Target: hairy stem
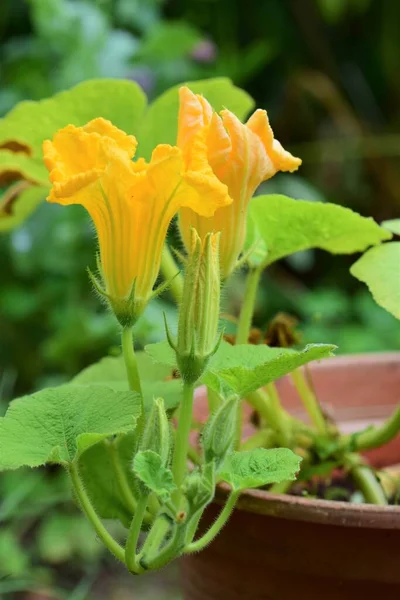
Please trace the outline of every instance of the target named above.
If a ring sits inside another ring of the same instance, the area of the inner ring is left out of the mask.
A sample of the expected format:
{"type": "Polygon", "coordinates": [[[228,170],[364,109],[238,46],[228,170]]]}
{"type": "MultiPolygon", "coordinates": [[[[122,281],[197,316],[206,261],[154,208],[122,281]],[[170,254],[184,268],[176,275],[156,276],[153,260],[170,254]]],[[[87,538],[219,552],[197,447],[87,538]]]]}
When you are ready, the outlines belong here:
{"type": "Polygon", "coordinates": [[[258,287],[262,272],[262,268],[258,267],[250,270],[247,279],[245,293],[239,318],[236,339],[236,344],[243,344],[247,343],[251,328],[255,304],[258,287]]]}
{"type": "Polygon", "coordinates": [[[326,423],[317,398],[312,388],[309,384],[301,368],[297,368],[290,374],[293,382],[313,425],[315,426],[319,434],[325,435],[327,431],[326,423]]]}
{"type": "Polygon", "coordinates": [[[141,573],[143,570],[138,563],[136,555],[138,541],[147,505],[148,496],[142,496],[138,501],[136,510],[132,519],[125,548],[125,559],[127,567],[132,573],[141,573]]]}
{"type": "Polygon", "coordinates": [[[172,467],[173,474],[175,483],[178,489],[174,496],[174,500],[178,508],[181,498],[181,493],[179,489],[183,482],[187,468],[190,429],[192,424],[192,417],[194,390],[194,385],[184,382],[183,387],[183,396],[176,433],[175,444],[172,467]]]}
{"type": "Polygon", "coordinates": [[[128,380],[130,389],[142,395],[140,379],[133,343],[132,331],[132,327],[126,327],[122,329],[121,337],[123,354],[125,362],[128,380]]]}
{"type": "Polygon", "coordinates": [[[123,547],[118,543],[114,539],[106,529],[96,512],[87,494],[80,476],[78,466],[76,462],[73,462],[69,467],[68,472],[77,498],[84,513],[91,523],[99,538],[108,549],[117,559],[125,564],[125,553],[123,547]]]}
{"type": "Polygon", "coordinates": [[[240,493],[237,491],[232,491],[225,505],[217,519],[209,529],[202,537],[186,546],[185,553],[193,553],[201,550],[213,541],[216,536],[221,530],[228,520],[234,508],[240,493]]]}

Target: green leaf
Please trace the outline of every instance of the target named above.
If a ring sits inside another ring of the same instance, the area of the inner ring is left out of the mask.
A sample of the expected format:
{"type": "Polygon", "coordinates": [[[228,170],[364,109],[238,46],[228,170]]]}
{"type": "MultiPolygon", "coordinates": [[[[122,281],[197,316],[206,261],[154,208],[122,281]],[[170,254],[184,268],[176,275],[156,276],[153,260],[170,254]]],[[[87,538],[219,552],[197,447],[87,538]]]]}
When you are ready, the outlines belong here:
{"type": "MultiPolygon", "coordinates": [[[[177,136],[179,101],[178,91],[182,83],[166,91],[151,104],[138,134],[138,154],[148,159],[156,145],[160,143],[175,144],[177,136]]],[[[203,94],[217,112],[227,107],[242,120],[254,106],[254,101],[246,92],[235,86],[229,79],[221,77],[200,81],[190,82],[186,84],[195,93],[203,94]]]]}
{"type": "Polygon", "coordinates": [[[235,452],[227,457],[219,475],[222,480],[230,484],[234,490],[238,491],[251,488],[255,488],[269,484],[276,483],[288,480],[294,480],[299,469],[301,458],[288,449],[284,448],[272,449],[258,449],[242,452],[235,452]]]}
{"type": "Polygon", "coordinates": [[[254,197],[250,204],[249,218],[254,220],[258,226],[259,232],[268,250],[267,265],[299,251],[314,248],[319,248],[334,254],[349,254],[363,251],[370,246],[377,244],[392,237],[390,233],[381,228],[373,219],[363,217],[347,208],[332,204],[298,200],[279,195],[264,195],[254,197]]]}
{"type": "Polygon", "coordinates": [[[95,509],[99,516],[104,519],[118,519],[128,528],[132,517],[132,510],[121,491],[112,459],[112,443],[117,454],[120,464],[129,486],[134,490],[134,478],[131,468],[132,458],[134,454],[135,442],[135,433],[130,433],[109,441],[103,441],[91,447],[79,459],[79,470],[88,494],[95,509]]]}
{"type": "Polygon", "coordinates": [[[381,225],[383,228],[395,234],[400,236],[400,219],[394,219],[390,220],[382,221],[381,225]]]}
{"type": "Polygon", "coordinates": [[[268,250],[267,245],[260,232],[259,227],[251,211],[248,214],[245,246],[248,255],[247,261],[251,267],[256,267],[265,262],[268,254],[268,250]]]}
{"type": "Polygon", "coordinates": [[[46,138],[51,138],[58,129],[70,124],[82,126],[92,119],[101,116],[112,121],[114,125],[131,134],[135,133],[141,122],[146,105],[146,97],[139,85],[131,81],[108,79],[94,79],[79,84],[70,90],[59,93],[50,98],[36,102],[32,101],[21,102],[0,121],[0,147],[10,142],[16,142],[28,148],[32,159],[42,164],[42,143],[46,138]]]}
{"type": "Polygon", "coordinates": [[[171,470],[167,468],[163,465],[162,458],[156,453],[150,450],[145,450],[147,451],[138,452],[135,457],[133,463],[133,470],[140,480],[144,483],[148,490],[152,491],[164,501],[167,499],[176,488],[171,470]]]}
{"type": "MultiPolygon", "coordinates": [[[[46,186],[49,190],[48,172],[43,162],[32,158],[29,154],[21,151],[15,152],[8,149],[0,149],[0,175],[3,174],[3,178],[7,179],[8,175],[13,178],[21,178],[31,182],[46,186]]],[[[1,123],[0,125],[0,135],[1,133],[1,123]]]]}
{"type": "Polygon", "coordinates": [[[107,387],[99,386],[81,386],[65,385],[57,388],[48,388],[29,396],[22,397],[12,402],[5,416],[0,419],[0,470],[15,469],[25,465],[33,467],[49,463],[69,464],[86,450],[103,439],[116,434],[132,431],[135,427],[136,420],[140,413],[140,396],[132,392],[117,392],[107,387]]]}
{"type": "Polygon", "coordinates": [[[301,351],[279,348],[272,348],[265,345],[249,345],[245,344],[233,346],[224,342],[216,354],[209,363],[207,371],[200,381],[210,387],[222,396],[227,397],[236,394],[241,397],[245,397],[248,393],[252,392],[303,365],[311,361],[331,356],[336,347],[332,345],[320,344],[308,345],[301,351]]]}
{"type": "Polygon", "coordinates": [[[148,356],[153,360],[156,365],[162,365],[167,366],[171,369],[177,367],[176,354],[167,341],[163,341],[145,346],[145,351],[148,356]]]}
{"type": "MultiPolygon", "coordinates": [[[[25,189],[4,206],[4,197],[0,202],[0,231],[7,231],[16,227],[23,223],[26,219],[44,199],[48,193],[48,187],[42,186],[32,186],[25,189]]],[[[19,186],[18,182],[15,187],[19,186]]]]}
{"type": "MultiPolygon", "coordinates": [[[[171,411],[179,405],[182,395],[182,383],[180,379],[171,379],[172,371],[170,367],[160,364],[155,364],[152,358],[144,352],[138,352],[136,355],[142,386],[146,412],[151,409],[154,399],[161,396],[164,400],[164,404],[167,411],[171,411]]],[[[127,380],[126,369],[123,356],[117,357],[105,357],[98,362],[88,367],[79,373],[72,381],[73,384],[86,385],[95,385],[108,386],[115,390],[120,391],[128,390],[129,386],[127,380]]]]}
{"type": "Polygon", "coordinates": [[[400,242],[391,242],[369,250],[351,267],[350,271],[352,275],[367,285],[377,303],[400,320],[400,242]]]}

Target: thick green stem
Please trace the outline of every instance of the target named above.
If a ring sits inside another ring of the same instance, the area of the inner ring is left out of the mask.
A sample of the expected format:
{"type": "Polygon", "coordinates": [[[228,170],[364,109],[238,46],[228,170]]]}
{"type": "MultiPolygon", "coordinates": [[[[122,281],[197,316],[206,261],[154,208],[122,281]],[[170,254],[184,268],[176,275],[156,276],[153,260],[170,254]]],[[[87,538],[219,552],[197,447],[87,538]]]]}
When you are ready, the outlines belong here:
{"type": "Polygon", "coordinates": [[[371,469],[365,465],[360,464],[355,466],[351,469],[351,475],[355,483],[362,493],[367,503],[384,506],[388,504],[386,496],[380,484],[371,469]]]}
{"type": "Polygon", "coordinates": [[[390,418],[380,427],[369,428],[365,431],[359,434],[354,434],[351,436],[342,436],[343,443],[347,443],[351,440],[356,450],[360,451],[379,447],[386,444],[397,436],[400,431],[400,408],[398,408],[390,418]]]}
{"type": "Polygon", "coordinates": [[[145,541],[140,553],[137,558],[138,564],[144,556],[153,556],[158,553],[159,548],[165,537],[168,532],[170,525],[170,521],[165,514],[161,514],[155,521],[145,541]]]}
{"type": "Polygon", "coordinates": [[[289,481],[288,480],[273,484],[269,489],[269,493],[278,494],[284,494],[288,492],[293,484],[293,481],[289,481]]]}
{"type": "Polygon", "coordinates": [[[327,426],[317,398],[313,390],[307,381],[301,368],[294,370],[291,374],[292,380],[308,414],[313,424],[316,428],[319,434],[325,435],[327,431],[327,426]]]}
{"type": "Polygon", "coordinates": [[[138,563],[136,554],[138,541],[147,505],[148,496],[142,496],[137,503],[137,507],[132,520],[129,531],[125,549],[125,561],[128,569],[133,573],[141,573],[143,570],[138,563]]]}
{"type": "Polygon", "coordinates": [[[236,491],[232,491],[223,509],[217,519],[207,532],[199,539],[187,545],[185,549],[185,553],[193,553],[201,550],[213,541],[216,536],[221,530],[228,520],[234,508],[240,493],[236,491]]]}
{"type": "Polygon", "coordinates": [[[290,421],[281,405],[278,393],[274,384],[270,383],[267,387],[267,392],[263,389],[252,392],[246,397],[247,401],[259,412],[260,416],[266,420],[269,426],[277,435],[278,442],[283,446],[289,446],[291,441],[290,421]]]}
{"type": "Polygon", "coordinates": [[[181,303],[183,292],[183,277],[181,273],[167,244],[165,243],[163,248],[161,264],[161,272],[163,276],[166,281],[171,281],[169,288],[177,304],[181,303]]]}
{"type": "Polygon", "coordinates": [[[129,385],[131,390],[135,391],[141,395],[142,393],[139,373],[135,355],[132,334],[132,327],[124,327],[122,331],[121,337],[123,353],[124,357],[129,385]]]}
{"type": "Polygon", "coordinates": [[[251,328],[255,304],[258,286],[262,273],[262,268],[258,267],[257,268],[250,270],[247,279],[245,293],[239,318],[236,339],[236,344],[243,344],[247,343],[251,328]]]}
{"type": "Polygon", "coordinates": [[[270,429],[261,429],[256,431],[253,435],[244,441],[239,449],[242,451],[252,450],[256,448],[273,448],[276,443],[276,436],[274,432],[270,429]]]}
{"type": "Polygon", "coordinates": [[[78,500],[83,511],[91,523],[97,534],[102,542],[115,557],[122,562],[125,563],[125,555],[124,550],[120,544],[118,544],[106,529],[96,512],[85,490],[82,480],[81,480],[77,463],[72,462],[68,470],[73,487],[78,500]]]}
{"type": "Polygon", "coordinates": [[[192,422],[192,417],[194,390],[194,385],[184,382],[183,387],[183,397],[180,409],[178,424],[176,432],[174,453],[173,458],[172,469],[175,483],[178,489],[174,496],[174,500],[178,508],[181,497],[181,493],[179,489],[183,482],[187,470],[187,466],[189,442],[189,438],[192,422]]]}

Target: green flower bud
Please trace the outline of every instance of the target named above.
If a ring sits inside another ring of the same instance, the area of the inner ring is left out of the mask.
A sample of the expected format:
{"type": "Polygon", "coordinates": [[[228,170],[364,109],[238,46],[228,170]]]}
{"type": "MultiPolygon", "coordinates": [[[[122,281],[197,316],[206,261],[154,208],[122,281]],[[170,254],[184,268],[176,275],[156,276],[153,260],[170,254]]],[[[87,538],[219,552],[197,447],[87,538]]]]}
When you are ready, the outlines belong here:
{"type": "Polygon", "coordinates": [[[217,468],[222,465],[226,457],[233,449],[235,442],[237,428],[238,408],[239,398],[235,396],[224,402],[214,414],[210,416],[203,430],[201,438],[206,464],[214,460],[217,468]]]}
{"type": "Polygon", "coordinates": [[[170,460],[171,450],[171,430],[169,421],[164,406],[164,401],[161,397],[154,401],[150,414],[148,418],[141,438],[139,444],[138,450],[141,451],[151,450],[161,457],[163,466],[168,466],[170,460]]]}
{"type": "Polygon", "coordinates": [[[191,229],[191,250],[187,261],[182,301],[179,314],[177,345],[173,344],[182,378],[188,383],[195,383],[202,374],[210,357],[215,353],[219,344],[218,327],[220,307],[219,233],[206,235],[205,239],[201,240],[196,231],[191,229]]]}

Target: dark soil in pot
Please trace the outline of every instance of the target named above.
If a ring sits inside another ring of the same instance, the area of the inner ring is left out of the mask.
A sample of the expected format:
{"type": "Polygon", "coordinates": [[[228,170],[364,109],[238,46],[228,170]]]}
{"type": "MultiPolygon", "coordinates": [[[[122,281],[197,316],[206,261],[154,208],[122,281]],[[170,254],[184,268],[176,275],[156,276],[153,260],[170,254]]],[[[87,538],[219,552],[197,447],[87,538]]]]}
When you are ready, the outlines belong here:
{"type": "MultiPolygon", "coordinates": [[[[400,600],[400,507],[386,507],[304,498],[291,495],[273,495],[265,491],[255,490],[243,495],[228,524],[206,551],[183,558],[181,563],[184,600],[378,600],[400,600]]],[[[336,358],[313,365],[311,371],[316,391],[323,405],[347,431],[356,430],[371,423],[379,423],[391,413],[400,402],[400,353],[336,358]]],[[[400,463],[400,436],[386,447],[369,453],[369,458],[377,467],[400,463]]],[[[280,394],[287,407],[294,412],[301,409],[289,379],[279,381],[280,394]]],[[[215,518],[220,510],[216,502],[208,510],[202,523],[205,530],[215,518]]]]}

